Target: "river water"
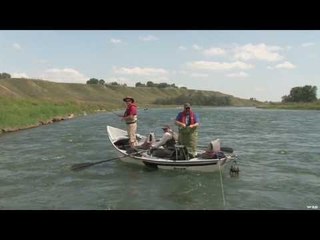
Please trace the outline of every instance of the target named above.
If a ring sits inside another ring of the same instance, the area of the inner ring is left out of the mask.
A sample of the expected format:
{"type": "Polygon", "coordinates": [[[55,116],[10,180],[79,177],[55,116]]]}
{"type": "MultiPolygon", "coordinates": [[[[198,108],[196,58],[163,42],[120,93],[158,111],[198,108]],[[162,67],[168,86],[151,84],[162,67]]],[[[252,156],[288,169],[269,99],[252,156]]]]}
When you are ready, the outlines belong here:
{"type": "MultiPolygon", "coordinates": [[[[106,132],[106,124],[125,129],[125,124],[113,113],[101,113],[7,134],[0,136],[0,209],[53,210],[120,210],[124,209],[185,210],[201,209],[226,210],[287,210],[296,209],[303,210],[319,208],[320,202],[320,111],[286,110],[270,110],[251,108],[239,108],[227,107],[223,108],[195,107],[194,110],[200,115],[199,144],[205,145],[219,137],[223,146],[233,148],[239,157],[238,163],[240,170],[239,176],[231,177],[226,167],[223,172],[205,173],[164,170],[151,170],[146,167],[132,165],[116,160],[93,166],[77,172],[69,170],[73,164],[115,158],[116,154],[108,140],[106,132]]],[[[154,131],[158,137],[161,133],[161,125],[173,123],[179,109],[140,109],[138,132],[144,134],[154,131]]]]}

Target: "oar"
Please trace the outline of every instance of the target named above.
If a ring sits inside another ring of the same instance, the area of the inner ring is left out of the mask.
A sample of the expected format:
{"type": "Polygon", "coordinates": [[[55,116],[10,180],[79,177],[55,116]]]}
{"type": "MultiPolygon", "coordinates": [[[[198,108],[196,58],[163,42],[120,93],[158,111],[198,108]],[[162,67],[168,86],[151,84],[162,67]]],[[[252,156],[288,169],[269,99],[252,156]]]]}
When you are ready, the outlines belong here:
{"type": "Polygon", "coordinates": [[[109,159],[96,162],[89,162],[85,163],[75,164],[71,166],[71,170],[76,171],[89,167],[95,165],[109,161],[115,160],[118,159],[122,159],[122,158],[134,156],[143,152],[145,152],[148,150],[144,150],[142,151],[136,152],[128,155],[120,156],[122,157],[117,157],[109,159]]]}

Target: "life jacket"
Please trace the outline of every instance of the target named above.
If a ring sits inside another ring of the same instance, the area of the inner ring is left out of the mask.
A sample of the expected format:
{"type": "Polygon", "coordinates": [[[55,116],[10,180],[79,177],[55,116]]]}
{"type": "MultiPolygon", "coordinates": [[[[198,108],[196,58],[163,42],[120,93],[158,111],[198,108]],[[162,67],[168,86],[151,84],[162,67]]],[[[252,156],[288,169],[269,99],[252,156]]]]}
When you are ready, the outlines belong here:
{"type": "MultiPolygon", "coordinates": [[[[194,112],[190,110],[189,115],[190,113],[189,117],[190,115],[190,125],[193,124],[195,124],[195,121],[196,117],[194,112]]],[[[186,124],[186,119],[187,115],[185,111],[184,110],[180,116],[180,119],[177,120],[183,123],[186,124]]]]}
{"type": "MultiPolygon", "coordinates": [[[[132,103],[128,105],[125,111],[124,116],[124,117],[129,116],[131,111],[133,107],[137,107],[136,108],[138,107],[133,103],[132,103]]],[[[126,120],[127,125],[128,124],[135,123],[137,120],[137,115],[133,115],[134,119],[135,120],[126,120]]]]}

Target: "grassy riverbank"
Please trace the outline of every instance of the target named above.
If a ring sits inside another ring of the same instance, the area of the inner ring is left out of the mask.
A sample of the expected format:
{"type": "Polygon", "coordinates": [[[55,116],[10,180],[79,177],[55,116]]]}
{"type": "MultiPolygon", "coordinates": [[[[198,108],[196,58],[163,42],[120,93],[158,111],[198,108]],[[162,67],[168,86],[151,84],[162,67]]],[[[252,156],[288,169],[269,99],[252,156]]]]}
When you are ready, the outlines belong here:
{"type": "Polygon", "coordinates": [[[271,109],[279,109],[298,110],[320,110],[320,102],[318,99],[318,101],[310,103],[285,103],[287,104],[279,103],[271,103],[259,106],[258,107],[258,108],[271,109]]]}
{"type": "Polygon", "coordinates": [[[70,118],[70,114],[74,117],[99,111],[108,111],[123,110],[124,106],[122,98],[128,95],[134,97],[137,103],[140,108],[163,107],[163,105],[154,105],[155,99],[171,99],[183,95],[190,96],[190,101],[200,93],[204,96],[213,96],[217,97],[226,96],[230,98],[230,102],[232,106],[257,106],[259,102],[242,99],[218,92],[212,91],[203,91],[173,88],[139,87],[111,86],[61,83],[39,80],[25,79],[0,79],[0,133],[47,124],[59,120],[70,118]]]}
{"type": "Polygon", "coordinates": [[[11,99],[4,99],[0,99],[1,104],[0,109],[0,128],[3,129],[19,128],[31,126],[39,124],[44,123],[57,117],[67,117],[70,113],[78,114],[82,113],[84,107],[79,107],[78,105],[71,102],[63,102],[57,103],[45,101],[40,101],[24,99],[25,100],[11,99]]]}

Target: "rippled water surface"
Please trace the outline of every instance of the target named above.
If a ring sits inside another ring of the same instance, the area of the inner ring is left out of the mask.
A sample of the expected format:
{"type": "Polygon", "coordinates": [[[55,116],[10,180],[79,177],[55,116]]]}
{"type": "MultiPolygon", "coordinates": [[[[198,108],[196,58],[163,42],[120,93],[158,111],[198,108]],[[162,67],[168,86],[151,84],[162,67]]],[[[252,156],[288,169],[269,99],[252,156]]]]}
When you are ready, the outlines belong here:
{"type": "MultiPolygon", "coordinates": [[[[193,108],[200,115],[199,144],[205,145],[213,139],[220,138],[223,146],[232,147],[239,157],[240,176],[231,178],[226,167],[222,175],[222,185],[220,179],[220,173],[204,173],[163,170],[154,171],[147,168],[128,164],[116,160],[93,166],[77,172],[71,171],[70,166],[77,163],[102,160],[117,157],[106,135],[106,124],[125,129],[125,124],[113,113],[102,113],[70,120],[0,136],[0,209],[157,209],[175,209],[179,210],[200,209],[304,209],[320,206],[320,111],[282,110],[267,110],[251,108],[198,108],[193,108]]],[[[172,124],[179,109],[150,109],[145,111],[141,109],[139,113],[138,133],[145,134],[153,130],[160,137],[162,124],[172,124]]]]}

